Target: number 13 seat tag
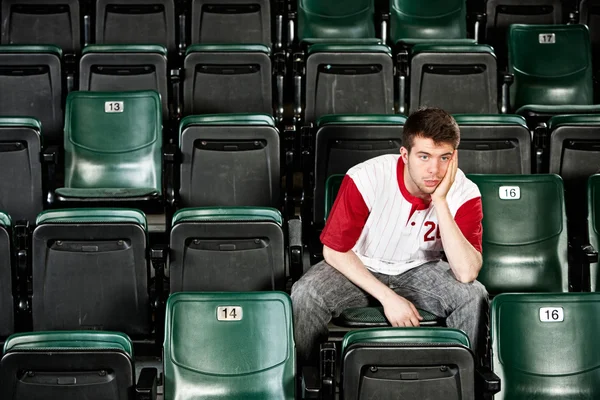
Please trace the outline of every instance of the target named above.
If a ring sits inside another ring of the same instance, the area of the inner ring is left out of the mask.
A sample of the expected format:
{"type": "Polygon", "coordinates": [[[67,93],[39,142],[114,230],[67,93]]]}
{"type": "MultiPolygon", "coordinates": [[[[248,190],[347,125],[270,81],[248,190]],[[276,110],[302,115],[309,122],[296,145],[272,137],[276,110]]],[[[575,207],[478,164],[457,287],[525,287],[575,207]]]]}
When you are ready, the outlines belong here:
{"type": "Polygon", "coordinates": [[[242,320],[243,315],[243,311],[242,307],[236,306],[218,306],[217,309],[217,320],[220,321],[230,322],[233,321],[238,321],[242,320]]]}
{"type": "Polygon", "coordinates": [[[105,103],[105,113],[120,113],[124,112],[124,102],[122,101],[108,101],[106,102],[105,103]]]}
{"type": "Polygon", "coordinates": [[[564,322],[564,311],[562,307],[542,307],[539,311],[539,318],[541,322],[564,322]]]}
{"type": "Polygon", "coordinates": [[[500,186],[499,189],[499,198],[503,200],[516,200],[520,199],[520,187],[516,186],[500,186]]]}

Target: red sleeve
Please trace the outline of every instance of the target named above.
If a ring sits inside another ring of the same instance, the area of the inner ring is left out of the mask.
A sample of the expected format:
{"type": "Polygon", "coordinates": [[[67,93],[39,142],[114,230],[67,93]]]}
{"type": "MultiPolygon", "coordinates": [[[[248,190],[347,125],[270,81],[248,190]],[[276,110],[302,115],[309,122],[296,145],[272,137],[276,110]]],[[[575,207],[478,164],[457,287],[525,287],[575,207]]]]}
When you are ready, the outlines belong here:
{"type": "Polygon", "coordinates": [[[482,251],[482,226],[481,222],[483,217],[481,197],[476,197],[466,202],[458,209],[454,219],[464,236],[473,246],[477,250],[481,253],[482,251]]]}
{"type": "Polygon", "coordinates": [[[352,249],[360,236],[369,214],[368,208],[361,194],[352,179],[346,175],[343,180],[325,226],[320,237],[322,243],[332,249],[341,252],[346,252],[352,249]]]}

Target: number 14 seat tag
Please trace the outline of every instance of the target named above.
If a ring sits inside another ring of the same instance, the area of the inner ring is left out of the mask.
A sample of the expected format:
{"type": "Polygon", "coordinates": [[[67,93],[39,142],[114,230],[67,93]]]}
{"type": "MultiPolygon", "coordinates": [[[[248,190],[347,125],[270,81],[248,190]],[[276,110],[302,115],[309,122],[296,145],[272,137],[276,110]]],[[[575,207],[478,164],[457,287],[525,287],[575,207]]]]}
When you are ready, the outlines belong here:
{"type": "Polygon", "coordinates": [[[217,321],[224,321],[228,322],[233,321],[238,321],[242,320],[243,315],[243,311],[242,307],[236,306],[218,306],[217,309],[217,321]]]}
{"type": "Polygon", "coordinates": [[[564,311],[562,307],[542,307],[539,311],[539,317],[541,322],[564,322],[564,311]]]}

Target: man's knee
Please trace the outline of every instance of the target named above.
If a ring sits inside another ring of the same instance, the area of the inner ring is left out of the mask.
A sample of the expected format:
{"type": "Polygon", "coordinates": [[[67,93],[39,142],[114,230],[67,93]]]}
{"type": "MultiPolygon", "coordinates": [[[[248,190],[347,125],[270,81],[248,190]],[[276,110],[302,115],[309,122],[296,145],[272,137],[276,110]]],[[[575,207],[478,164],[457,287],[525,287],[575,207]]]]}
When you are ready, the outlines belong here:
{"type": "Polygon", "coordinates": [[[320,298],[311,281],[308,279],[301,278],[301,279],[294,283],[291,290],[291,295],[292,303],[295,309],[297,309],[309,307],[313,307],[315,303],[320,303],[320,298]]]}
{"type": "Polygon", "coordinates": [[[467,294],[464,302],[470,303],[474,306],[478,308],[487,308],[489,301],[489,296],[487,291],[484,285],[477,281],[475,281],[467,285],[467,294]]]}

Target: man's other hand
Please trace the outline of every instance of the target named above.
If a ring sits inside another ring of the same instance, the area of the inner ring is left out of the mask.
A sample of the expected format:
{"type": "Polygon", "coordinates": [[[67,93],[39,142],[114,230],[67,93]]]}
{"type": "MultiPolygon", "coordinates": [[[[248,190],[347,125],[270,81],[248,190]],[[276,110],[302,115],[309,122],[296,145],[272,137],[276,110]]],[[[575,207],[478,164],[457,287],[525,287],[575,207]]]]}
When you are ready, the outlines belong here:
{"type": "Polygon", "coordinates": [[[384,308],[384,312],[387,319],[393,327],[409,327],[413,326],[416,327],[420,325],[420,321],[424,318],[419,313],[415,306],[408,300],[394,293],[392,293],[382,304],[384,308]]]}

